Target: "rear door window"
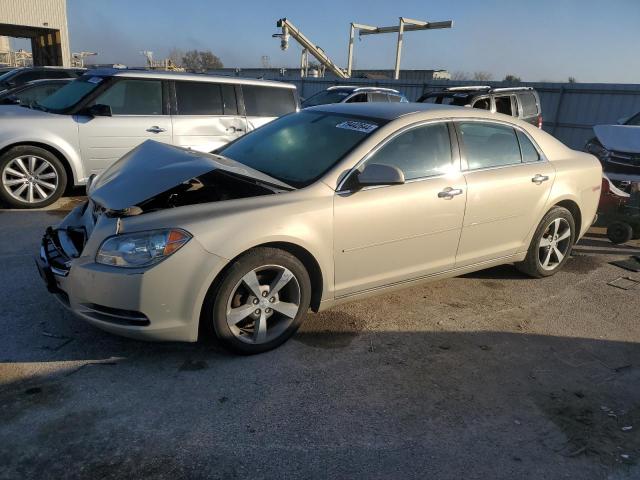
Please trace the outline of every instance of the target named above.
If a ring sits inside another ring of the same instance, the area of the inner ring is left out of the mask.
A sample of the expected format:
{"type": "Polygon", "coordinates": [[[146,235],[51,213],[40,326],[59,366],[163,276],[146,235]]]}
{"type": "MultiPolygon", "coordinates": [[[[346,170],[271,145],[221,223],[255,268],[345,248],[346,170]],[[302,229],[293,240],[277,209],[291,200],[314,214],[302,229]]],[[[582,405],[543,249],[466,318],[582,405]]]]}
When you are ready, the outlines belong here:
{"type": "Polygon", "coordinates": [[[293,89],[287,88],[270,87],[251,85],[243,85],[242,88],[246,113],[247,116],[276,117],[281,116],[296,111],[296,103],[293,89]]]}
{"type": "Polygon", "coordinates": [[[388,101],[391,102],[401,102],[401,100],[402,100],[400,96],[392,94],[388,94],[388,101]]]}
{"type": "Polygon", "coordinates": [[[360,93],[349,98],[345,103],[363,103],[367,102],[367,94],[363,93],[360,93]]]}
{"type": "Polygon", "coordinates": [[[102,104],[110,106],[111,110],[114,115],[163,115],[162,80],[147,80],[127,79],[125,80],[119,80],[104,92],[96,98],[93,104],[102,104]]]}
{"type": "Polygon", "coordinates": [[[221,89],[219,83],[205,82],[197,82],[179,81],[175,83],[177,110],[178,115],[223,115],[224,107],[221,89]]]}
{"type": "Polygon", "coordinates": [[[468,167],[470,170],[517,164],[521,164],[521,156],[519,143],[513,128],[505,125],[481,122],[459,122],[458,127],[468,167]]]}

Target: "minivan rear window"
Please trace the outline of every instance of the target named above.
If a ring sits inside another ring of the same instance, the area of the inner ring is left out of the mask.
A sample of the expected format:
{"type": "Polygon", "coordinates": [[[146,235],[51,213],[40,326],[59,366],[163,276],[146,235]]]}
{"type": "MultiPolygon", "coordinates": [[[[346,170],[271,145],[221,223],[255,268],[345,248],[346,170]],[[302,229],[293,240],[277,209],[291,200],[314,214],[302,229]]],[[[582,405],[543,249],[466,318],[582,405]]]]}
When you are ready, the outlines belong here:
{"type": "Polygon", "coordinates": [[[246,113],[247,116],[274,117],[278,117],[296,111],[296,104],[294,94],[294,90],[290,88],[281,88],[250,85],[243,85],[242,88],[246,113]]]}
{"type": "Polygon", "coordinates": [[[528,117],[536,116],[538,113],[538,111],[536,99],[533,93],[523,93],[519,95],[523,111],[523,116],[528,117]]]}
{"type": "Polygon", "coordinates": [[[223,115],[223,103],[221,90],[219,83],[205,82],[199,82],[177,81],[175,85],[177,109],[179,115],[223,115]]]}

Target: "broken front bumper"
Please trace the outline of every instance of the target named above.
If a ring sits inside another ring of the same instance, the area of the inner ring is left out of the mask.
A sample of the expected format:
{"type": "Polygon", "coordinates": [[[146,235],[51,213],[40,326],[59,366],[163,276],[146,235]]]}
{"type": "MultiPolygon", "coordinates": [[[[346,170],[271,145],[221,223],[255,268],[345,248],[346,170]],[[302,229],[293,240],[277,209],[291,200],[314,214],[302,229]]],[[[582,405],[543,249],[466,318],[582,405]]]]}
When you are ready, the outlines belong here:
{"type": "Polygon", "coordinates": [[[144,269],[125,269],[96,263],[93,255],[85,255],[85,251],[74,257],[68,254],[73,249],[67,228],[55,229],[49,228],[43,237],[39,253],[35,259],[38,270],[48,289],[62,304],[77,316],[98,327],[109,332],[138,339],[176,341],[197,341],[201,307],[208,289],[216,275],[226,265],[227,261],[206,251],[193,239],[178,252],[157,265],[144,269]]]}

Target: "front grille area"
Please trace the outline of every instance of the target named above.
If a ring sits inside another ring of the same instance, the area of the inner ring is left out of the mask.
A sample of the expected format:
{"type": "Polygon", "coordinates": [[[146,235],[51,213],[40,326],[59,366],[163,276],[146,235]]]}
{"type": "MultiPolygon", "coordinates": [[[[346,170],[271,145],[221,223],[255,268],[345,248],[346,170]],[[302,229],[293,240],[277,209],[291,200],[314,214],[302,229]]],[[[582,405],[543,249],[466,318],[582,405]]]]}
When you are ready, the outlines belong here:
{"type": "Polygon", "coordinates": [[[608,161],[619,164],[624,165],[636,167],[640,167],[640,154],[612,151],[608,161]]]}
{"type": "Polygon", "coordinates": [[[101,321],[120,325],[139,326],[146,326],[150,324],[148,317],[141,312],[114,308],[90,303],[81,305],[83,314],[94,319],[101,321]]]}
{"type": "Polygon", "coordinates": [[[42,240],[41,249],[41,256],[50,266],[53,273],[62,276],[66,276],[70,269],[71,258],[67,254],[61,245],[56,231],[49,226],[42,240]]]}

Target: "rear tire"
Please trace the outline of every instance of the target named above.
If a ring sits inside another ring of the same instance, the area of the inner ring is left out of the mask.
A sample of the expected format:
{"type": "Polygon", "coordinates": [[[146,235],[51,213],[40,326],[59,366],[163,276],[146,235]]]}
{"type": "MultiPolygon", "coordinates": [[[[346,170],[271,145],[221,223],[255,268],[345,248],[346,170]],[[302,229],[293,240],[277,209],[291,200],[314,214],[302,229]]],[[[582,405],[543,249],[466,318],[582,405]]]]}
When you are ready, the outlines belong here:
{"type": "Polygon", "coordinates": [[[531,241],[525,260],[516,264],[516,268],[522,272],[534,278],[541,278],[551,276],[561,269],[569,257],[576,237],[574,220],[572,214],[565,208],[556,206],[551,209],[542,220],[536,230],[531,241]]]}
{"type": "Polygon", "coordinates": [[[225,346],[238,353],[247,355],[264,352],[277,347],[290,338],[301,325],[308,310],[311,297],[311,284],[308,272],[300,260],[288,252],[274,248],[260,247],[249,251],[234,261],[223,274],[216,287],[211,289],[203,309],[203,322],[225,346]]]}
{"type": "Polygon", "coordinates": [[[622,244],[626,243],[631,240],[634,236],[633,228],[628,224],[620,221],[616,221],[611,223],[607,228],[607,236],[612,243],[617,244],[622,244]]]}
{"type": "Polygon", "coordinates": [[[55,202],[64,193],[67,183],[67,176],[65,168],[59,159],[50,152],[42,148],[28,145],[12,147],[0,157],[0,200],[14,208],[28,209],[45,207],[55,202]]]}

